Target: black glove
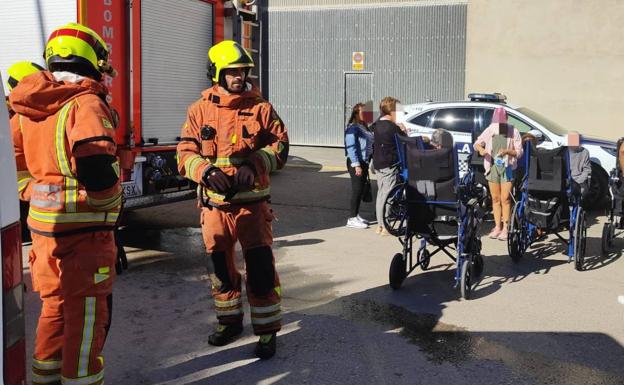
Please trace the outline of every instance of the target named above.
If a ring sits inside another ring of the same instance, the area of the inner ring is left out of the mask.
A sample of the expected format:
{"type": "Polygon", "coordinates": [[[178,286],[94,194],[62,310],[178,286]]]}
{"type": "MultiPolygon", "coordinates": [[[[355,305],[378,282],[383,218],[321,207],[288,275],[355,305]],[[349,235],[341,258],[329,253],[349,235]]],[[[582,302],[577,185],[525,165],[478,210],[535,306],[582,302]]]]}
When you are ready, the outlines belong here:
{"type": "Polygon", "coordinates": [[[242,188],[253,187],[255,180],[255,170],[251,164],[242,164],[238,169],[235,175],[235,181],[236,185],[242,188]]]}
{"type": "Polygon", "coordinates": [[[224,193],[231,189],[231,183],[228,177],[222,170],[217,167],[212,166],[206,169],[202,177],[202,182],[205,186],[218,193],[224,193]]]}

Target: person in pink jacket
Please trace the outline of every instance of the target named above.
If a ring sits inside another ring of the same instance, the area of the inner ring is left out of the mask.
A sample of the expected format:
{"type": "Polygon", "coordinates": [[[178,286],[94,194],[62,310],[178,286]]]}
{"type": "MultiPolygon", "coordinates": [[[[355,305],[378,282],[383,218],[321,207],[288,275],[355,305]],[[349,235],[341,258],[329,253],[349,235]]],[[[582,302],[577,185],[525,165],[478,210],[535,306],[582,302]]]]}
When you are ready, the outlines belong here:
{"type": "Polygon", "coordinates": [[[491,123],[477,139],[473,146],[475,150],[484,158],[485,173],[492,199],[492,204],[495,226],[489,234],[490,238],[502,240],[507,240],[508,227],[511,211],[511,192],[513,184],[513,172],[517,166],[518,160],[522,155],[523,150],[519,131],[507,122],[507,112],[499,106],[494,112],[491,123]]]}

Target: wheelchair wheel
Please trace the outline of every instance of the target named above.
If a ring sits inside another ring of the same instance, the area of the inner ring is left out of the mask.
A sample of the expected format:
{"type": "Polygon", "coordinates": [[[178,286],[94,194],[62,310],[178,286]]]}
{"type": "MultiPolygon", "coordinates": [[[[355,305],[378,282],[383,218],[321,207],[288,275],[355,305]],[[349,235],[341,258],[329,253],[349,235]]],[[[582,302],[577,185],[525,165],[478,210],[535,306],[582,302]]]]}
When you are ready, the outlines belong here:
{"type": "Polygon", "coordinates": [[[384,203],[382,212],[383,224],[387,231],[394,236],[404,236],[406,224],[404,220],[407,216],[407,208],[405,200],[404,184],[396,184],[390,191],[384,203]]]}
{"type": "Polygon", "coordinates": [[[513,207],[512,212],[512,216],[508,234],[507,247],[508,245],[508,253],[514,262],[518,263],[524,253],[523,247],[527,234],[525,226],[523,224],[523,218],[520,218],[518,214],[520,201],[517,201],[513,207]]]}
{"type": "Polygon", "coordinates": [[[406,261],[401,253],[398,253],[394,255],[391,263],[389,273],[389,283],[392,289],[396,290],[400,288],[403,282],[406,277],[406,261]]]}
{"type": "Polygon", "coordinates": [[[575,227],[574,232],[574,257],[575,269],[582,272],[583,268],[586,244],[586,232],[585,213],[583,209],[579,207],[577,211],[575,227]]]}
{"type": "Polygon", "coordinates": [[[601,248],[602,250],[602,255],[605,256],[610,252],[612,246],[613,240],[614,227],[612,223],[605,223],[603,227],[602,236],[601,248]]]}
{"type": "Polygon", "coordinates": [[[430,259],[431,257],[429,251],[425,249],[421,252],[418,255],[419,260],[421,269],[425,272],[428,268],[430,263],[430,259]]]}
{"type": "Polygon", "coordinates": [[[469,299],[471,294],[472,288],[472,271],[473,269],[471,265],[474,264],[467,258],[463,260],[461,267],[461,280],[460,284],[461,296],[465,299],[469,299]]]}

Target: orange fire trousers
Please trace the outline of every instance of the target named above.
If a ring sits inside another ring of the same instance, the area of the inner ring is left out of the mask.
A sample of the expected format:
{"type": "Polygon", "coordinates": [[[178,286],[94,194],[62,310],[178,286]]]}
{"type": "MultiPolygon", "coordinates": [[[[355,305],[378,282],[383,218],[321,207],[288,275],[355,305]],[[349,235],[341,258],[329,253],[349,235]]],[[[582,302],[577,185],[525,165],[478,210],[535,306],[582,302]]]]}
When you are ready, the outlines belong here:
{"type": "Polygon", "coordinates": [[[99,385],[103,383],[104,363],[101,354],[110,322],[112,299],[112,286],[115,275],[116,247],[113,232],[94,232],[55,238],[32,233],[33,242],[29,260],[34,292],[38,290],[42,303],[42,307],[36,334],[32,370],[32,384],[99,385]]]}
{"type": "Polygon", "coordinates": [[[235,264],[234,246],[237,240],[241,243],[246,267],[246,277],[245,281],[253,328],[256,335],[267,334],[279,331],[281,327],[281,289],[271,247],[273,239],[271,223],[273,219],[273,214],[267,201],[241,205],[235,205],[223,208],[203,207],[201,214],[202,233],[206,248],[211,257],[215,276],[212,281],[212,294],[215,301],[215,309],[219,323],[225,325],[243,323],[243,309],[241,297],[241,276],[235,264]]]}

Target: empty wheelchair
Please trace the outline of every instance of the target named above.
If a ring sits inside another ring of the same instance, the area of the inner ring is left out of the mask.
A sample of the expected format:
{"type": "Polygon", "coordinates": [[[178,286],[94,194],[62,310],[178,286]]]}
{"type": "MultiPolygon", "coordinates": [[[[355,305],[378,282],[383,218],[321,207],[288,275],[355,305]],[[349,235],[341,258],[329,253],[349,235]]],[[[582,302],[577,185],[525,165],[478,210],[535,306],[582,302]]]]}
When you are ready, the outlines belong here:
{"type": "Polygon", "coordinates": [[[481,205],[486,196],[484,188],[474,182],[474,175],[470,170],[460,179],[456,151],[450,148],[438,149],[426,149],[417,141],[402,140],[405,167],[405,181],[395,196],[395,207],[402,207],[403,212],[399,217],[395,229],[403,249],[401,253],[395,254],[390,265],[389,277],[390,285],[393,289],[399,289],[406,277],[418,266],[427,269],[431,257],[439,252],[443,252],[455,262],[457,267],[454,282],[455,287],[459,286],[463,298],[469,298],[474,284],[483,271],[483,261],[479,228],[483,216],[481,205]],[[431,251],[427,249],[428,244],[436,248],[431,251]],[[414,245],[416,245],[416,252],[414,257],[414,245]]]}
{"type": "MultiPolygon", "coordinates": [[[[621,169],[619,159],[616,159],[616,166],[611,172],[609,186],[611,201],[607,221],[603,226],[602,239],[602,254],[606,255],[613,250],[613,241],[617,236],[622,235],[624,228],[624,170],[621,169]]],[[[617,142],[617,154],[619,154],[621,147],[624,143],[624,137],[617,142]]]]}
{"type": "Polygon", "coordinates": [[[525,145],[524,169],[525,173],[522,180],[520,199],[513,205],[511,221],[508,232],[508,253],[514,262],[518,262],[525,253],[530,245],[539,237],[553,234],[567,246],[566,252],[569,261],[574,260],[575,268],[580,271],[583,267],[586,244],[586,228],[585,211],[581,206],[581,193],[573,188],[573,183],[569,167],[569,155],[567,147],[560,147],[552,150],[537,148],[528,141],[525,145]],[[568,229],[568,239],[565,238],[559,233],[568,229]]]}

